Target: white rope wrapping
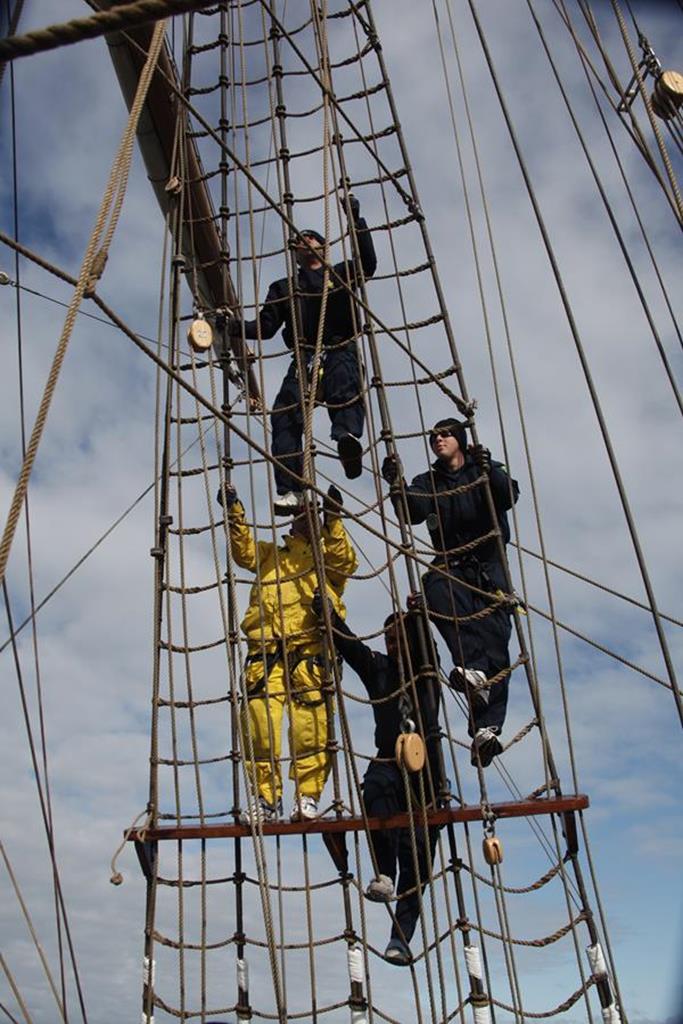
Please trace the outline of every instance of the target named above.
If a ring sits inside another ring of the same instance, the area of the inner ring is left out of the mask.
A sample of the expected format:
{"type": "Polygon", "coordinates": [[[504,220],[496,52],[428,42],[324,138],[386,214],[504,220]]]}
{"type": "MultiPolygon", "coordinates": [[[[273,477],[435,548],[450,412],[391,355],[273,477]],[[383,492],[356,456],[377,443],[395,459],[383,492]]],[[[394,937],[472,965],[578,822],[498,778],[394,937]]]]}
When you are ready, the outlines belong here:
{"type": "Polygon", "coordinates": [[[249,972],[247,960],[238,958],[236,961],[237,985],[239,990],[247,993],[249,986],[249,972]]]}
{"type": "Polygon", "coordinates": [[[621,1016],[616,1004],[612,1003],[609,1007],[602,1008],[602,1015],[604,1024],[621,1024],[621,1016]]]}
{"type": "Polygon", "coordinates": [[[364,1010],[356,1009],[352,1009],[351,1014],[351,1024],[368,1024],[367,1019],[366,1013],[364,1010]]]}
{"type": "Polygon", "coordinates": [[[348,969],[351,982],[357,982],[363,985],[364,979],[364,968],[361,948],[358,946],[350,946],[347,950],[348,969]]]}
{"type": "Polygon", "coordinates": [[[155,971],[156,963],[154,959],[150,960],[150,958],[144,955],[143,960],[143,985],[147,987],[154,987],[155,977],[155,971]]]}
{"type": "Polygon", "coordinates": [[[143,1010],[141,1017],[141,1024],[154,1024],[154,1016],[153,1014],[149,1016],[143,1010]]]}
{"type": "Polygon", "coordinates": [[[481,981],[482,977],[482,969],[479,948],[476,946],[465,946],[464,950],[467,968],[469,975],[481,981]]]}
{"type": "Polygon", "coordinates": [[[586,950],[592,973],[597,977],[603,977],[607,975],[607,967],[601,947],[599,942],[592,946],[588,946],[586,950]]]}
{"type": "Polygon", "coordinates": [[[488,1004],[480,1006],[476,1005],[473,1007],[475,1024],[491,1024],[490,1006],[488,1004]]]}

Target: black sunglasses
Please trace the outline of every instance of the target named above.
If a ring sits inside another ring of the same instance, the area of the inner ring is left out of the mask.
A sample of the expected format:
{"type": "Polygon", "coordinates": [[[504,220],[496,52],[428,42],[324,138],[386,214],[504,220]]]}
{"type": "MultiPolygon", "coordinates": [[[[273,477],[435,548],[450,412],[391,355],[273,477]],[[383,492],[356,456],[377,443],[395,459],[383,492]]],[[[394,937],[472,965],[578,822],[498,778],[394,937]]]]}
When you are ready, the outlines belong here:
{"type": "Polygon", "coordinates": [[[440,428],[438,429],[431,430],[429,434],[430,444],[434,442],[437,438],[441,438],[454,437],[454,433],[451,429],[447,428],[440,428]]]}

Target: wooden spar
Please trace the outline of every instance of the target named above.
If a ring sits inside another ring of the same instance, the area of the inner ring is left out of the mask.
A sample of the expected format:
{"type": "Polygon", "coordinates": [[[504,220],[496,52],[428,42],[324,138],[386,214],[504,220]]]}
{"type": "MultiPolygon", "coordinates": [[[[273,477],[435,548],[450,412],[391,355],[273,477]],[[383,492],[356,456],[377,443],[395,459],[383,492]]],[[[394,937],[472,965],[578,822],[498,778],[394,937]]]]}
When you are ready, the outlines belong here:
{"type": "MultiPolygon", "coordinates": [[[[237,307],[237,296],[229,274],[228,257],[222,250],[213,204],[195,140],[185,135],[185,205],[182,230],[182,249],[189,265],[197,264],[196,278],[199,302],[207,311],[237,307]]],[[[165,45],[150,86],[137,134],[138,141],[147,172],[163,216],[167,216],[173,195],[166,187],[170,181],[177,116],[177,100],[167,82],[179,89],[180,83],[176,67],[169,50],[165,45]]],[[[151,39],[153,27],[142,26],[126,33],[111,33],[105,37],[126,104],[130,108],[151,39]]],[[[248,384],[251,401],[260,401],[260,392],[247,350],[240,337],[230,338],[230,347],[243,378],[248,384]]],[[[112,6],[114,0],[107,0],[100,8],[112,6]]]]}
{"type": "MultiPolygon", "coordinates": [[[[263,824],[262,831],[263,836],[358,832],[367,830],[374,831],[408,827],[410,818],[407,812],[385,818],[319,818],[309,822],[293,822],[283,821],[263,824]]],[[[138,843],[153,843],[157,841],[246,837],[252,833],[251,828],[240,824],[222,824],[209,825],[186,825],[162,827],[130,832],[128,839],[138,843]]],[[[583,794],[493,804],[490,808],[496,819],[539,816],[552,813],[563,814],[586,809],[589,805],[589,797],[583,794]]],[[[450,823],[484,820],[484,812],[481,805],[464,805],[428,813],[424,819],[418,812],[412,816],[416,828],[422,827],[424,823],[440,826],[450,823]]]]}

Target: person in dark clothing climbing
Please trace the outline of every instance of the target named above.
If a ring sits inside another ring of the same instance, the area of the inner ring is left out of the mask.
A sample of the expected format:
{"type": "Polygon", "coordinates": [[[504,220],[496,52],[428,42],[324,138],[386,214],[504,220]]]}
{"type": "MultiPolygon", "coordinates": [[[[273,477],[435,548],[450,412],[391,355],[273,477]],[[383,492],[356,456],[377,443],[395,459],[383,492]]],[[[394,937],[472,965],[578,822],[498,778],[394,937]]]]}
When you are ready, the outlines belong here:
{"type": "MultiPolygon", "coordinates": [[[[362,398],[362,377],[356,339],[362,318],[356,314],[353,292],[364,278],[369,278],[375,273],[377,263],[372,237],[365,220],[360,215],[360,203],[350,194],[342,204],[355,225],[359,258],[337,263],[330,272],[322,338],[323,348],[319,380],[313,383],[322,401],[328,406],[332,436],[347,477],[356,478],[362,473],[362,438],[364,423],[364,408],[362,398]]],[[[256,320],[243,322],[234,318],[230,321],[230,332],[250,339],[271,339],[281,327],[284,343],[292,350],[298,342],[301,367],[308,377],[311,371],[319,325],[325,269],[323,259],[325,240],[316,230],[306,229],[300,233],[295,249],[298,271],[297,281],[293,282],[295,296],[286,277],[272,283],[256,320]]],[[[301,476],[303,472],[301,384],[305,393],[308,380],[300,382],[296,353],[275,399],[272,414],[272,454],[285,465],[273,468],[278,498],[273,506],[276,514],[286,515],[296,511],[302,503],[301,484],[289,471],[301,476]]]]}
{"type": "Polygon", "coordinates": [[[497,600],[509,591],[496,536],[485,536],[498,527],[505,545],[511,537],[506,513],[518,499],[518,486],[500,462],[492,461],[489,450],[480,445],[467,447],[465,424],[451,418],[439,421],[430,432],[430,444],[437,458],[430,470],[415,477],[408,487],[401,478],[401,466],[395,455],[385,458],[381,472],[391,487],[390,497],[398,509],[404,492],[409,520],[415,525],[426,521],[436,556],[433,561],[436,570],[428,572],[422,581],[430,617],[448,646],[454,666],[449,678],[454,688],[467,696],[470,713],[471,763],[487,767],[502,750],[500,739],[508,698],[510,664],[508,646],[511,633],[511,604],[497,600]],[[467,487],[484,474],[488,476],[496,517],[493,522],[483,485],[467,487]],[[462,547],[479,540],[472,549],[461,553],[462,547]]]}
{"type": "MultiPolygon", "coordinates": [[[[336,650],[362,681],[371,699],[394,697],[372,705],[375,723],[376,756],[370,762],[362,784],[363,803],[367,817],[386,817],[407,812],[406,787],[402,771],[395,759],[396,740],[402,731],[402,714],[400,700],[402,682],[408,683],[411,675],[410,650],[416,650],[415,616],[396,613],[389,616],[384,623],[386,654],[372,650],[357,638],[330,605],[330,616],[336,650]]],[[[377,875],[366,889],[366,897],[372,901],[388,903],[393,899],[398,866],[398,900],[385,960],[398,965],[407,965],[412,961],[409,944],[418,921],[421,897],[430,875],[438,833],[438,827],[429,828],[427,841],[423,827],[415,827],[416,848],[414,852],[409,828],[403,828],[369,832],[377,875]],[[419,887],[416,879],[415,853],[419,869],[419,887]]],[[[424,738],[434,791],[439,786],[436,747],[439,741],[438,713],[440,693],[436,676],[428,675],[415,678],[415,688],[407,685],[406,692],[411,705],[416,692],[418,706],[412,713],[411,720],[424,738]]],[[[312,607],[322,615],[322,599],[317,593],[312,607]]],[[[430,782],[426,767],[423,771],[425,793],[430,794],[430,782]]],[[[417,775],[411,777],[418,801],[417,775]]]]}

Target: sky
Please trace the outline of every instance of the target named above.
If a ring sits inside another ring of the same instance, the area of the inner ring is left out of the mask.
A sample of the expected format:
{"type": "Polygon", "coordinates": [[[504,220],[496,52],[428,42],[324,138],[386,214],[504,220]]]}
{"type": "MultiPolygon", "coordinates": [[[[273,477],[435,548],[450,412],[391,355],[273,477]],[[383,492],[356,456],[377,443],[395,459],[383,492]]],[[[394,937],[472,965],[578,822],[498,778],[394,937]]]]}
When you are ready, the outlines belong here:
{"type": "MultiPolygon", "coordinates": [[[[514,533],[523,547],[539,552],[539,523],[548,557],[642,602],[644,591],[580,364],[466,4],[451,4],[484,179],[520,396],[517,400],[445,5],[377,2],[373,10],[468,390],[478,400],[477,431],[521,483],[514,533]],[[466,180],[460,176],[433,12],[441,27],[466,180]],[[483,316],[464,199],[466,187],[481,268],[487,320],[483,316]],[[486,338],[488,321],[500,404],[499,418],[486,338]],[[534,507],[520,403],[539,513],[534,507]]],[[[125,884],[111,887],[109,862],[123,831],[147,801],[152,660],[154,506],[151,494],[143,499],[38,616],[37,644],[57,853],[89,1022],[131,1019],[140,1009],[144,884],[131,849],[119,858],[125,884]]],[[[679,618],[681,459],[677,407],[650,329],[523,0],[481,0],[477,6],[590,366],[660,608],[679,618]]],[[[591,795],[585,821],[626,1012],[633,1024],[670,1024],[675,1018],[681,951],[680,725],[670,691],[561,630],[559,643],[570,729],[570,746],[553,638],[545,619],[529,614],[545,716],[564,787],[591,795]]],[[[79,317],[30,484],[31,558],[36,599],[46,594],[154,479],[156,374],[150,362],[110,326],[79,317]]],[[[99,40],[19,61],[14,66],[19,238],[76,276],[126,115],[105,43],[99,40]]],[[[58,975],[51,874],[11,648],[0,652],[4,711],[0,723],[0,836],[55,979],[58,975]]],[[[0,502],[7,509],[21,463],[17,297],[19,293],[26,423],[30,429],[64,317],[70,289],[24,260],[18,268],[23,289],[0,288],[4,372],[0,405],[0,502]]],[[[566,30],[548,1],[535,5],[635,268],[675,380],[681,382],[681,349],[615,160],[566,30]]],[[[122,215],[99,292],[142,336],[157,337],[165,227],[137,152],[122,215]]],[[[666,672],[648,613],[551,568],[552,598],[558,619],[660,678],[666,672]]],[[[671,209],[615,113],[603,108],[672,304],[680,319],[679,233],[671,209]]],[[[4,866],[0,916],[3,954],[34,1022],[57,1020],[55,1003],[4,866]]],[[[545,950],[515,949],[525,1005],[530,1012],[556,1005],[579,984],[570,937],[545,950]]],[[[425,970],[417,971],[418,1012],[409,975],[372,961],[373,999],[399,1021],[443,1019],[430,1004],[425,970]]],[[[403,280],[404,316],[394,282],[377,280],[368,287],[372,309],[386,325],[428,318],[437,308],[433,286],[421,275],[403,280]]],[[[683,66],[679,3],[631,2],[632,10],[666,68],[683,66]]],[[[394,430],[413,435],[453,408],[433,386],[388,389],[394,430]]],[[[520,887],[547,870],[549,859],[524,821],[498,827],[506,849],[505,882],[520,887]]],[[[536,897],[509,897],[512,933],[526,938],[548,933],[567,920],[559,886],[536,897]]],[[[350,582],[345,596],[349,623],[359,634],[377,631],[391,604],[381,579],[350,582]]],[[[300,886],[305,867],[315,881],[334,877],[324,849],[312,841],[304,864],[300,847],[268,848],[268,875],[300,886]]],[[[10,73],[0,86],[0,227],[13,235],[10,73]]],[[[411,225],[375,236],[381,274],[422,261],[420,233],[411,225]]],[[[347,997],[346,969],[336,944],[318,949],[315,960],[321,1004],[347,997]]],[[[26,529],[21,522],[7,576],[13,620],[22,621],[29,606],[26,529]]],[[[263,298],[268,282],[283,273],[280,254],[244,264],[235,277],[244,306],[263,298]]],[[[241,465],[234,478],[265,539],[270,536],[266,473],[241,465]]],[[[503,763],[523,793],[543,782],[536,736],[510,750],[503,763]]],[[[395,190],[366,184],[356,190],[371,226],[402,218],[406,210],[395,190]]],[[[531,605],[547,612],[550,600],[538,560],[511,552],[512,575],[531,605]]],[[[310,900],[314,934],[329,937],[344,929],[338,892],[321,888],[310,900]]],[[[208,958],[209,1006],[228,1006],[234,998],[232,950],[208,958]]],[[[221,650],[195,656],[192,679],[195,695],[220,694],[226,670],[221,650]]],[[[27,1],[21,27],[25,29],[83,14],[84,4],[27,1]]],[[[415,349],[433,370],[451,363],[440,326],[411,331],[415,349]]],[[[286,954],[290,1010],[310,1003],[307,959],[294,949],[286,954]]],[[[200,597],[190,608],[192,643],[208,642],[220,632],[220,608],[200,597]]],[[[35,654],[29,629],[20,634],[19,655],[33,730],[38,735],[35,654]]],[[[188,542],[183,570],[190,585],[208,581],[215,571],[208,541],[188,542]]],[[[619,75],[630,74],[609,3],[592,7],[619,75]]],[[[321,192],[320,154],[291,161],[295,196],[321,192]]],[[[184,523],[208,523],[207,492],[201,475],[184,481],[184,523]]],[[[288,942],[306,941],[307,927],[299,893],[284,897],[280,920],[288,942]]],[[[222,714],[203,715],[198,727],[204,757],[223,752],[227,727],[222,714]]],[[[524,676],[514,675],[506,734],[509,738],[531,717],[524,676]]],[[[292,153],[321,143],[320,115],[287,122],[292,153]]],[[[210,894],[210,938],[219,941],[232,933],[231,896],[210,894]]],[[[254,217],[256,254],[281,247],[282,226],[273,212],[254,217]]],[[[264,343],[263,382],[271,399],[287,362],[280,343],[264,343]]],[[[158,945],[158,991],[177,1004],[176,953],[158,945]]],[[[355,749],[371,753],[371,727],[366,706],[347,701],[355,749]]],[[[386,335],[377,334],[385,380],[404,379],[408,363],[386,335]]],[[[263,1008],[270,998],[266,955],[250,948],[254,1004],[263,1008]]],[[[203,796],[210,810],[226,808],[224,767],[202,773],[203,796]]],[[[357,511],[375,499],[376,484],[367,468],[357,485],[344,483],[347,505],[357,511]]],[[[289,109],[303,111],[319,101],[303,75],[286,81],[289,109]]],[[[425,441],[419,436],[399,443],[407,476],[425,468],[425,441]]],[[[369,942],[381,949],[388,929],[380,908],[364,906],[369,942]]],[[[371,162],[359,144],[345,147],[352,181],[371,177],[371,162]]],[[[468,801],[478,802],[477,780],[456,743],[458,780],[468,801]]],[[[356,525],[353,539],[375,566],[387,558],[383,545],[356,525]]],[[[176,934],[176,890],[160,896],[158,928],[176,934]]],[[[346,20],[330,29],[332,60],[356,46],[346,20]]],[[[210,874],[231,873],[230,845],[219,843],[207,853],[210,874]]],[[[247,917],[256,937],[264,935],[258,891],[246,886],[247,917]]],[[[497,997],[510,1002],[501,955],[489,944],[497,997]]],[[[259,4],[242,11],[244,39],[262,37],[259,4]]],[[[197,936],[201,910],[195,890],[186,890],[187,934],[197,936]]],[[[267,92],[257,86],[247,89],[250,119],[268,110],[267,92]]],[[[215,56],[196,57],[195,81],[206,85],[215,78],[215,56]]],[[[252,162],[267,156],[271,141],[264,127],[250,135],[252,162]]],[[[357,89],[356,68],[334,72],[337,96],[357,89]]],[[[251,196],[244,179],[231,180],[233,208],[246,209],[251,196]]],[[[302,205],[300,227],[324,223],[321,202],[302,205]]],[[[187,962],[188,1005],[196,1006],[197,957],[187,962]]],[[[258,46],[246,49],[248,78],[259,76],[263,60],[258,46]]],[[[382,95],[371,101],[375,129],[391,121],[382,95]]],[[[487,773],[491,799],[508,799],[503,775],[487,773]]],[[[381,158],[400,167],[397,139],[380,140],[381,158]]],[[[325,413],[317,411],[314,434],[323,456],[328,439],[325,413]]],[[[290,2],[285,16],[292,27],[305,21],[309,6],[290,2]]],[[[3,975],[0,1003],[20,1020],[22,1015],[3,975]]],[[[665,626],[674,661],[681,667],[680,628],[665,626]]],[[[457,739],[466,740],[464,722],[452,703],[448,718],[457,739]]],[[[353,869],[367,881],[369,860],[361,840],[353,869]]],[[[18,280],[13,253],[2,246],[0,269],[18,280]]],[[[198,877],[200,852],[188,849],[184,877],[198,877]]],[[[362,132],[370,126],[362,102],[347,105],[362,132]]],[[[196,440],[196,427],[186,426],[172,440],[182,448],[196,440]]],[[[199,142],[206,168],[216,167],[216,152],[206,140],[199,142]]],[[[191,779],[182,779],[186,810],[197,804],[191,779]]],[[[164,852],[163,872],[178,873],[175,849],[164,852]]],[[[195,443],[182,465],[201,467],[201,446],[195,443]]],[[[495,909],[484,893],[483,920],[495,930],[495,909]]],[[[481,871],[480,831],[471,829],[474,862],[481,871]]],[[[244,94],[235,89],[231,118],[242,119],[244,94]]],[[[251,254],[247,218],[241,218],[241,252],[251,254]]],[[[278,185],[259,167],[254,175],[276,197],[278,185]]],[[[320,457],[321,479],[336,477],[336,464],[320,457]]],[[[584,1003],[556,1019],[587,1020],[584,1003]]],[[[584,41],[588,38],[576,5],[568,5],[584,41]]],[[[358,696],[361,687],[348,671],[343,686],[358,696]]],[[[80,1016],[69,980],[69,1018],[80,1016]]],[[[331,210],[331,236],[340,237],[338,212],[331,210]]],[[[207,461],[216,453],[214,436],[206,431],[207,461]]],[[[234,458],[247,459],[247,447],[235,439],[234,458]]],[[[215,114],[215,99],[198,97],[202,109],[215,114]]],[[[449,1009],[458,1001],[454,983],[446,986],[449,1009]]],[[[255,874],[252,849],[245,844],[248,873],[255,874]]],[[[680,178],[680,153],[669,147],[680,178]]],[[[347,1020],[346,1009],[323,1019],[347,1020]]]]}

